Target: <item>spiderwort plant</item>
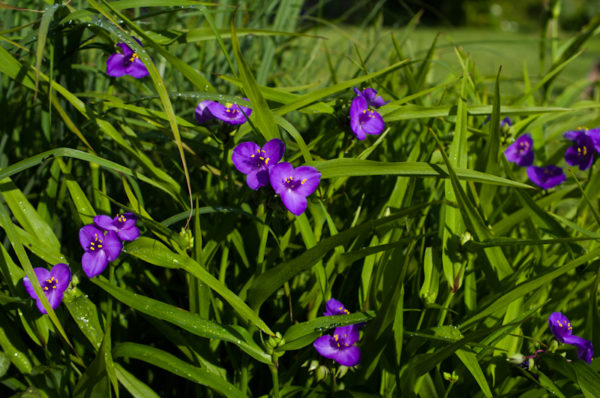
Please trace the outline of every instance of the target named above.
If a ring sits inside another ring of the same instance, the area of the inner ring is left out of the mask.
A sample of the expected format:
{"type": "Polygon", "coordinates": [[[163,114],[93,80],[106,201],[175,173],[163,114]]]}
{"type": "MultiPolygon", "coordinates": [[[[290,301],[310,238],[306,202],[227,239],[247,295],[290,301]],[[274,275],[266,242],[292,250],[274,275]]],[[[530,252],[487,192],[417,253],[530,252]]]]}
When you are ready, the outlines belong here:
{"type": "Polygon", "coordinates": [[[91,224],[81,227],[79,234],[80,243],[85,252],[82,258],[82,267],[88,278],[92,278],[103,272],[109,262],[114,261],[119,255],[122,249],[122,244],[115,231],[111,230],[105,232],[91,224]]]}
{"type": "Polygon", "coordinates": [[[589,133],[585,130],[577,130],[573,131],[570,131],[564,134],[565,138],[573,142],[573,145],[566,150],[564,156],[566,163],[572,166],[578,166],[580,170],[585,170],[591,167],[593,160],[593,155],[595,148],[594,135],[589,133]]]}
{"type": "Polygon", "coordinates": [[[334,330],[333,335],[323,335],[313,342],[314,347],[318,353],[326,358],[334,360],[344,366],[350,367],[358,365],[361,360],[361,349],[354,345],[358,342],[360,337],[359,330],[352,325],[339,327],[334,330]]]}
{"type": "MultiPolygon", "coordinates": [[[[71,271],[67,264],[59,263],[54,266],[50,271],[44,268],[39,267],[34,269],[37,280],[47,298],[52,309],[55,310],[61,302],[65,291],[69,285],[71,280],[71,271]]],[[[47,312],[40,299],[37,295],[29,278],[25,275],[23,282],[26,290],[29,295],[36,300],[36,305],[38,309],[42,314],[46,314],[47,312]]]]}
{"type": "Polygon", "coordinates": [[[253,142],[244,142],[235,147],[232,154],[232,161],[237,170],[247,175],[246,182],[251,189],[256,190],[269,184],[269,170],[281,160],[285,151],[285,145],[283,141],[279,139],[272,139],[265,144],[262,148],[253,142]]]}
{"type": "Polygon", "coordinates": [[[352,102],[350,109],[351,128],[356,137],[360,140],[364,140],[367,134],[376,135],[380,134],[385,128],[385,124],[382,118],[378,112],[369,108],[378,108],[388,103],[384,101],[381,97],[377,95],[377,91],[371,88],[365,88],[362,92],[355,87],[354,90],[357,95],[352,102]]]}
{"type": "Polygon", "coordinates": [[[569,344],[578,348],[577,354],[578,358],[585,361],[590,365],[593,355],[593,345],[591,341],[585,339],[572,334],[572,327],[567,317],[563,314],[559,312],[554,312],[548,317],[548,322],[550,330],[554,336],[559,342],[569,344]]]}
{"type": "Polygon", "coordinates": [[[311,166],[301,166],[295,169],[289,162],[281,162],[269,169],[269,177],[271,185],[276,193],[280,195],[283,203],[288,210],[295,215],[298,216],[306,210],[307,205],[307,201],[306,197],[313,193],[319,184],[321,177],[321,173],[315,168],[311,166]]]}
{"type": "Polygon", "coordinates": [[[507,160],[515,163],[519,166],[524,167],[531,166],[533,162],[534,158],[533,145],[533,141],[530,134],[528,133],[522,135],[513,143],[507,147],[504,153],[507,160]]]}
{"type": "Polygon", "coordinates": [[[560,167],[553,165],[549,165],[544,167],[532,166],[527,167],[527,174],[530,180],[537,185],[544,189],[549,189],[554,187],[560,184],[566,180],[566,177],[563,171],[560,167]]]}
{"type": "MultiPolygon", "coordinates": [[[[142,78],[148,75],[149,73],[146,67],[139,57],[137,53],[132,50],[125,42],[120,42],[116,44],[121,47],[122,53],[113,54],[106,60],[107,73],[109,76],[116,77],[120,77],[125,75],[129,75],[135,78],[142,78]]],[[[134,38],[141,46],[141,42],[135,37],[134,38]]]]}
{"type": "Polygon", "coordinates": [[[94,223],[99,227],[105,231],[114,231],[119,239],[122,241],[133,241],[139,237],[140,232],[136,225],[137,220],[137,216],[132,213],[125,213],[121,214],[117,214],[112,220],[109,216],[103,215],[94,216],[94,223]]]}

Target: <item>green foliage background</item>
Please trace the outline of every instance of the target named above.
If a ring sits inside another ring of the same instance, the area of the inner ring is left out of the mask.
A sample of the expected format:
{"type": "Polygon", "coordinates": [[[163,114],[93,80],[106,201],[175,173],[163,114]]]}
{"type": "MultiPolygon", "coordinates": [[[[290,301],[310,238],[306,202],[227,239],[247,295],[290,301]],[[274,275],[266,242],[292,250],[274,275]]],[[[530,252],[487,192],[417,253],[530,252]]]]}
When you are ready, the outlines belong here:
{"type": "Polygon", "coordinates": [[[529,131],[535,139],[536,164],[564,163],[564,131],[600,125],[598,91],[584,74],[593,58],[581,50],[597,46],[598,14],[576,33],[560,37],[556,24],[559,14],[544,13],[542,34],[523,42],[491,44],[487,55],[469,54],[469,43],[453,42],[454,32],[426,37],[418,27],[420,11],[402,29],[383,29],[381,8],[366,14],[360,26],[344,27],[320,18],[325,2],[310,5],[298,0],[210,4],[189,0],[77,0],[44,6],[30,0],[3,7],[0,58],[2,124],[0,128],[0,305],[0,380],[6,396],[303,396],[545,396],[596,396],[600,388],[597,359],[590,366],[578,360],[572,348],[557,346],[547,328],[548,314],[560,310],[570,318],[576,334],[600,343],[598,302],[599,175],[567,168],[568,182],[546,193],[529,184],[524,171],[506,162],[502,150],[518,135],[529,131]],[[241,141],[262,142],[277,136],[286,141],[286,162],[314,165],[324,177],[303,215],[292,217],[268,189],[252,192],[230,162],[232,148],[241,141]],[[82,270],[78,230],[97,214],[112,214],[129,210],[139,215],[142,238],[126,244],[123,253],[101,276],[88,280],[82,270]],[[49,267],[59,262],[69,263],[75,275],[61,307],[46,316],[40,315],[20,280],[36,267],[49,267]],[[355,369],[340,369],[314,352],[312,341],[336,326],[366,322],[361,335],[362,363],[355,369]],[[389,104],[380,109],[388,128],[379,136],[357,142],[349,128],[348,110],[354,87],[375,87],[389,104]],[[220,125],[200,126],[194,121],[194,107],[205,98],[249,105],[254,114],[239,130],[220,125]],[[122,40],[136,50],[151,72],[145,79],[107,77],[104,62],[122,40]],[[343,301],[353,314],[322,318],[324,304],[331,296],[343,301]],[[507,356],[532,354],[545,349],[530,372],[506,361],[507,356]],[[507,115],[516,123],[509,129],[500,129],[499,121],[507,115]],[[509,74],[499,66],[511,62],[509,74]]]}

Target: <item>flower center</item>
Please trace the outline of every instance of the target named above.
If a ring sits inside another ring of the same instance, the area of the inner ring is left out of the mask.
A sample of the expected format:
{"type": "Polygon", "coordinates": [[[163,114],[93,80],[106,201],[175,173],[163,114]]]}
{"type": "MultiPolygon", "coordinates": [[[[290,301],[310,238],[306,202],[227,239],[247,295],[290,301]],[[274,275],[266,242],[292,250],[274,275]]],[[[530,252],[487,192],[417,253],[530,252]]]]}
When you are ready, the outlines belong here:
{"type": "Polygon", "coordinates": [[[94,236],[94,240],[91,241],[89,246],[89,250],[91,251],[95,251],[97,249],[102,249],[102,243],[103,243],[102,239],[97,236],[99,235],[95,233],[94,236]]]}
{"type": "Polygon", "coordinates": [[[231,117],[236,117],[239,112],[239,109],[237,105],[235,104],[230,103],[226,103],[225,105],[226,109],[225,112],[229,114],[227,115],[231,117]]]}
{"type": "Polygon", "coordinates": [[[139,56],[134,52],[129,59],[125,60],[125,65],[128,66],[136,60],[134,59],[139,59],[139,56]]]}
{"type": "Polygon", "coordinates": [[[269,157],[266,157],[266,153],[264,150],[258,149],[256,150],[257,154],[250,155],[250,157],[255,159],[257,164],[257,166],[267,166],[270,159],[269,157]]]}
{"type": "Polygon", "coordinates": [[[51,278],[44,281],[43,288],[44,291],[49,291],[52,289],[56,289],[58,282],[58,281],[55,277],[51,277],[51,278]]]}
{"type": "Polygon", "coordinates": [[[361,125],[367,122],[374,117],[374,110],[368,109],[366,109],[362,111],[362,112],[359,116],[359,120],[361,125]]]}
{"type": "Polygon", "coordinates": [[[577,146],[577,152],[580,157],[584,157],[586,156],[588,152],[587,153],[587,148],[584,144],[583,146],[577,146]]]}
{"type": "Polygon", "coordinates": [[[348,347],[351,345],[346,342],[347,334],[344,334],[342,338],[337,334],[334,334],[333,337],[335,344],[338,348],[347,347],[348,347]]]}
{"type": "Polygon", "coordinates": [[[520,142],[518,148],[518,152],[521,154],[528,151],[530,147],[529,143],[525,141],[521,141],[523,142],[520,142]]]}
{"type": "Polygon", "coordinates": [[[307,181],[306,179],[298,180],[293,180],[293,176],[288,176],[290,177],[285,178],[284,183],[288,189],[290,189],[294,190],[301,185],[302,185],[307,181]]]}
{"type": "Polygon", "coordinates": [[[570,322],[566,322],[565,324],[561,323],[560,320],[557,320],[556,323],[560,328],[567,327],[568,330],[572,330],[572,326],[571,326],[570,322]]]}

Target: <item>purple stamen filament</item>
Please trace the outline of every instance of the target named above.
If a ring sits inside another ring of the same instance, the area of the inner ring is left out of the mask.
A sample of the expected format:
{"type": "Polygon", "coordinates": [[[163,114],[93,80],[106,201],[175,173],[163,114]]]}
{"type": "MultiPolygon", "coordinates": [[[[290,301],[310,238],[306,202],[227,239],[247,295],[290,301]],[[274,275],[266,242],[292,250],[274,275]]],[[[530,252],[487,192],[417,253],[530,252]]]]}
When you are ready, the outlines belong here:
{"type": "MultiPolygon", "coordinates": [[[[264,163],[264,165],[268,165],[270,158],[263,156],[267,153],[263,150],[257,149],[257,152],[259,156],[258,158],[260,161],[256,162],[259,164],[264,163]]],[[[254,158],[257,156],[253,154],[249,157],[254,158]]]]}
{"type": "Polygon", "coordinates": [[[51,278],[46,280],[44,285],[43,290],[48,291],[50,288],[55,289],[56,289],[58,282],[58,281],[55,277],[51,277],[51,278]]]}
{"type": "Polygon", "coordinates": [[[288,188],[293,189],[294,189],[300,185],[304,184],[307,180],[305,179],[300,180],[302,181],[295,180],[297,181],[293,181],[293,176],[288,176],[284,181],[288,188]]]}
{"type": "Polygon", "coordinates": [[[94,251],[96,248],[101,249],[102,247],[102,239],[99,238],[97,234],[94,234],[95,239],[94,240],[90,242],[90,247],[88,248],[92,251],[94,251]]]}

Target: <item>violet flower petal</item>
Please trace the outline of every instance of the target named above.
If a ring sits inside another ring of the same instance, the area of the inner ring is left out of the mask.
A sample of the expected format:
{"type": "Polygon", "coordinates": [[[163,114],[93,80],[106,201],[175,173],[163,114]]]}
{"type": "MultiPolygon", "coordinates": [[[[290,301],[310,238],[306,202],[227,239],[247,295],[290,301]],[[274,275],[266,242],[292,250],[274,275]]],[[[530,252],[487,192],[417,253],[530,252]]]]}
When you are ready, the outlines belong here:
{"type": "Polygon", "coordinates": [[[567,317],[563,314],[559,312],[554,312],[549,316],[548,321],[549,326],[550,330],[554,336],[558,341],[563,342],[565,337],[572,335],[572,327],[567,317]]]}
{"type": "Polygon", "coordinates": [[[352,102],[350,109],[350,120],[351,128],[356,137],[360,140],[364,140],[366,138],[366,134],[363,130],[361,125],[361,121],[359,115],[364,111],[368,110],[367,103],[365,99],[361,96],[355,98],[352,102]]]}
{"type": "Polygon", "coordinates": [[[247,174],[256,170],[259,168],[258,163],[256,157],[257,154],[260,154],[261,149],[256,143],[252,142],[245,142],[238,145],[233,149],[232,156],[232,161],[237,170],[245,174],[247,174]]]}
{"type": "Polygon", "coordinates": [[[361,360],[361,349],[353,345],[339,350],[336,354],[332,359],[336,360],[340,364],[344,366],[351,367],[355,366],[359,364],[361,360]]]}
{"type": "MultiPolygon", "coordinates": [[[[50,273],[47,269],[39,267],[34,268],[34,272],[38,280],[40,285],[45,281],[51,277],[50,273]]],[[[29,295],[34,299],[38,300],[37,294],[36,294],[34,289],[30,280],[27,276],[24,276],[23,281],[26,290],[29,295]]]]}
{"type": "Polygon", "coordinates": [[[377,91],[375,89],[371,88],[366,88],[362,91],[362,95],[366,98],[368,105],[373,107],[378,108],[390,102],[391,101],[384,101],[381,96],[377,95],[377,91]]]}
{"type": "Polygon", "coordinates": [[[131,76],[135,78],[142,78],[150,74],[143,62],[136,56],[127,69],[127,73],[131,76]]]}
{"type": "Polygon", "coordinates": [[[85,252],[82,257],[82,267],[84,271],[88,278],[92,278],[102,273],[108,264],[108,260],[105,251],[98,251],[96,252],[85,252]]]}
{"type": "Polygon", "coordinates": [[[106,257],[108,261],[113,261],[117,258],[120,253],[122,249],[122,243],[119,239],[117,235],[114,231],[108,231],[105,236],[103,240],[103,245],[102,250],[106,253],[106,257]]]}
{"type": "Polygon", "coordinates": [[[544,189],[549,189],[558,185],[565,181],[566,177],[561,168],[557,166],[553,165],[549,165],[545,167],[531,166],[527,167],[527,174],[530,180],[537,185],[544,189]]]}
{"type": "Polygon", "coordinates": [[[107,68],[106,73],[110,76],[115,77],[119,77],[123,76],[127,73],[125,64],[126,57],[122,54],[117,54],[110,55],[106,62],[106,66],[107,68]]]}
{"type": "Polygon", "coordinates": [[[306,209],[307,205],[307,201],[306,197],[290,189],[284,191],[280,194],[282,201],[286,208],[293,214],[297,216],[301,215],[306,209]]]}
{"type": "Polygon", "coordinates": [[[198,123],[202,124],[214,119],[214,117],[210,111],[208,107],[213,101],[207,100],[205,100],[200,102],[197,106],[195,110],[195,118],[198,123]]]}
{"type": "Polygon", "coordinates": [[[335,340],[333,339],[331,335],[323,335],[313,342],[313,346],[317,351],[321,355],[326,358],[332,359],[336,356],[339,349],[335,344],[335,340]]]}
{"type": "Polygon", "coordinates": [[[63,292],[67,289],[70,283],[71,279],[71,271],[68,265],[62,263],[58,263],[51,269],[50,274],[52,276],[57,280],[56,286],[56,290],[63,292]]]}
{"type": "Polygon", "coordinates": [[[349,312],[341,302],[334,298],[332,298],[327,301],[326,306],[326,310],[323,314],[324,316],[328,316],[341,315],[349,314],[349,312]]]}
{"type": "Polygon", "coordinates": [[[106,215],[96,215],[93,220],[96,225],[102,229],[106,231],[110,230],[114,231],[118,231],[118,227],[113,223],[114,219],[106,215]]]}
{"type": "Polygon", "coordinates": [[[275,138],[268,141],[262,148],[263,151],[265,151],[265,156],[268,161],[264,161],[266,166],[271,167],[279,162],[282,158],[285,151],[285,146],[284,142],[280,139],[275,138]]]}
{"type": "Polygon", "coordinates": [[[306,197],[313,193],[319,185],[321,177],[321,173],[315,168],[311,166],[300,166],[293,171],[293,176],[295,181],[299,181],[299,185],[294,188],[294,191],[299,194],[306,197]]]}

